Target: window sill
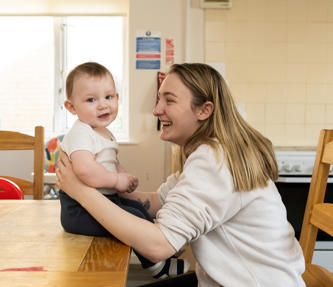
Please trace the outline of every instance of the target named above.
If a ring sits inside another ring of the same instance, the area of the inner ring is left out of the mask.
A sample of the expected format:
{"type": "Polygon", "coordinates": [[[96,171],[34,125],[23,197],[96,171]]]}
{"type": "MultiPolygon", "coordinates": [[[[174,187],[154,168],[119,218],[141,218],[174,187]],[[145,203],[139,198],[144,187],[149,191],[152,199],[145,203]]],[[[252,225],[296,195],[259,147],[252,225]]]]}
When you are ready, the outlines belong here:
{"type": "MultiPolygon", "coordinates": [[[[138,145],[139,143],[138,141],[131,139],[117,139],[117,143],[120,145],[138,145]]],[[[44,141],[45,143],[49,141],[52,138],[56,137],[60,135],[61,135],[65,134],[63,133],[45,132],[44,137],[44,141]]],[[[33,133],[30,134],[33,135],[33,133]]]]}
{"type": "Polygon", "coordinates": [[[137,145],[140,143],[137,141],[133,140],[129,139],[131,140],[119,140],[117,141],[119,145],[137,145]]]}

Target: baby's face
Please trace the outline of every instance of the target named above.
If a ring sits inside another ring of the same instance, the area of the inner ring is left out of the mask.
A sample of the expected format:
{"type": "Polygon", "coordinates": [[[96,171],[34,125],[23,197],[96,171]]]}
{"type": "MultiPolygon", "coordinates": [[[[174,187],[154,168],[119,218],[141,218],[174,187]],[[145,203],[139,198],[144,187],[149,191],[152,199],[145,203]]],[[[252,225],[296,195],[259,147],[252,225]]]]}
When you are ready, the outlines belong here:
{"type": "Polygon", "coordinates": [[[89,75],[83,75],[74,80],[73,88],[70,102],[71,102],[73,109],[72,113],[77,115],[80,120],[85,123],[90,125],[93,129],[106,127],[111,124],[117,116],[118,110],[118,95],[116,91],[113,79],[108,75],[101,77],[93,77],[89,75]]]}

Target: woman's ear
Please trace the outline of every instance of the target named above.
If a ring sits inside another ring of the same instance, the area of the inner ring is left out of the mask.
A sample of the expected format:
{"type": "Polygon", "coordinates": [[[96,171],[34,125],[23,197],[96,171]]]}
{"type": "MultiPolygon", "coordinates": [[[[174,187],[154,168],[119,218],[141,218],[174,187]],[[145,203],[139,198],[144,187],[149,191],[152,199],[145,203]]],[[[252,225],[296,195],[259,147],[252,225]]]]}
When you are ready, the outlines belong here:
{"type": "Polygon", "coordinates": [[[76,115],[76,112],[74,107],[72,103],[68,100],[67,99],[64,103],[65,108],[71,113],[71,114],[76,115]]]}
{"type": "Polygon", "coordinates": [[[212,102],[208,101],[207,101],[198,109],[197,114],[198,120],[205,120],[210,117],[213,112],[214,108],[214,104],[212,102]]]}

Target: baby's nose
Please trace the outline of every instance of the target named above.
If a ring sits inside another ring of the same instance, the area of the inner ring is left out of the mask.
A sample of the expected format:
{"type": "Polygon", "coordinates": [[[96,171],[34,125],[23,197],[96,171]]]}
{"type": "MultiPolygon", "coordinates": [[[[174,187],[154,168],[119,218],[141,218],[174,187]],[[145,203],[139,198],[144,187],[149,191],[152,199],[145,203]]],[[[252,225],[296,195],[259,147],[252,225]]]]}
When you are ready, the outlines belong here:
{"type": "Polygon", "coordinates": [[[99,100],[98,108],[101,108],[99,109],[107,107],[107,102],[103,100],[101,100],[100,102],[99,100]]]}

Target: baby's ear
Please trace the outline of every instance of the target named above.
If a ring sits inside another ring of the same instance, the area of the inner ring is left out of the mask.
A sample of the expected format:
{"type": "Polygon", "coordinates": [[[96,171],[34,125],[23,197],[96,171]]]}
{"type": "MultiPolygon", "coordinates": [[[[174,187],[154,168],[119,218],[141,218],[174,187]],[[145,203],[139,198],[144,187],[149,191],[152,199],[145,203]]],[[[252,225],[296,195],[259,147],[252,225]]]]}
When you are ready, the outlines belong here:
{"type": "Polygon", "coordinates": [[[74,107],[72,103],[68,100],[67,99],[64,103],[65,108],[71,113],[71,114],[76,115],[76,112],[74,107]]]}

